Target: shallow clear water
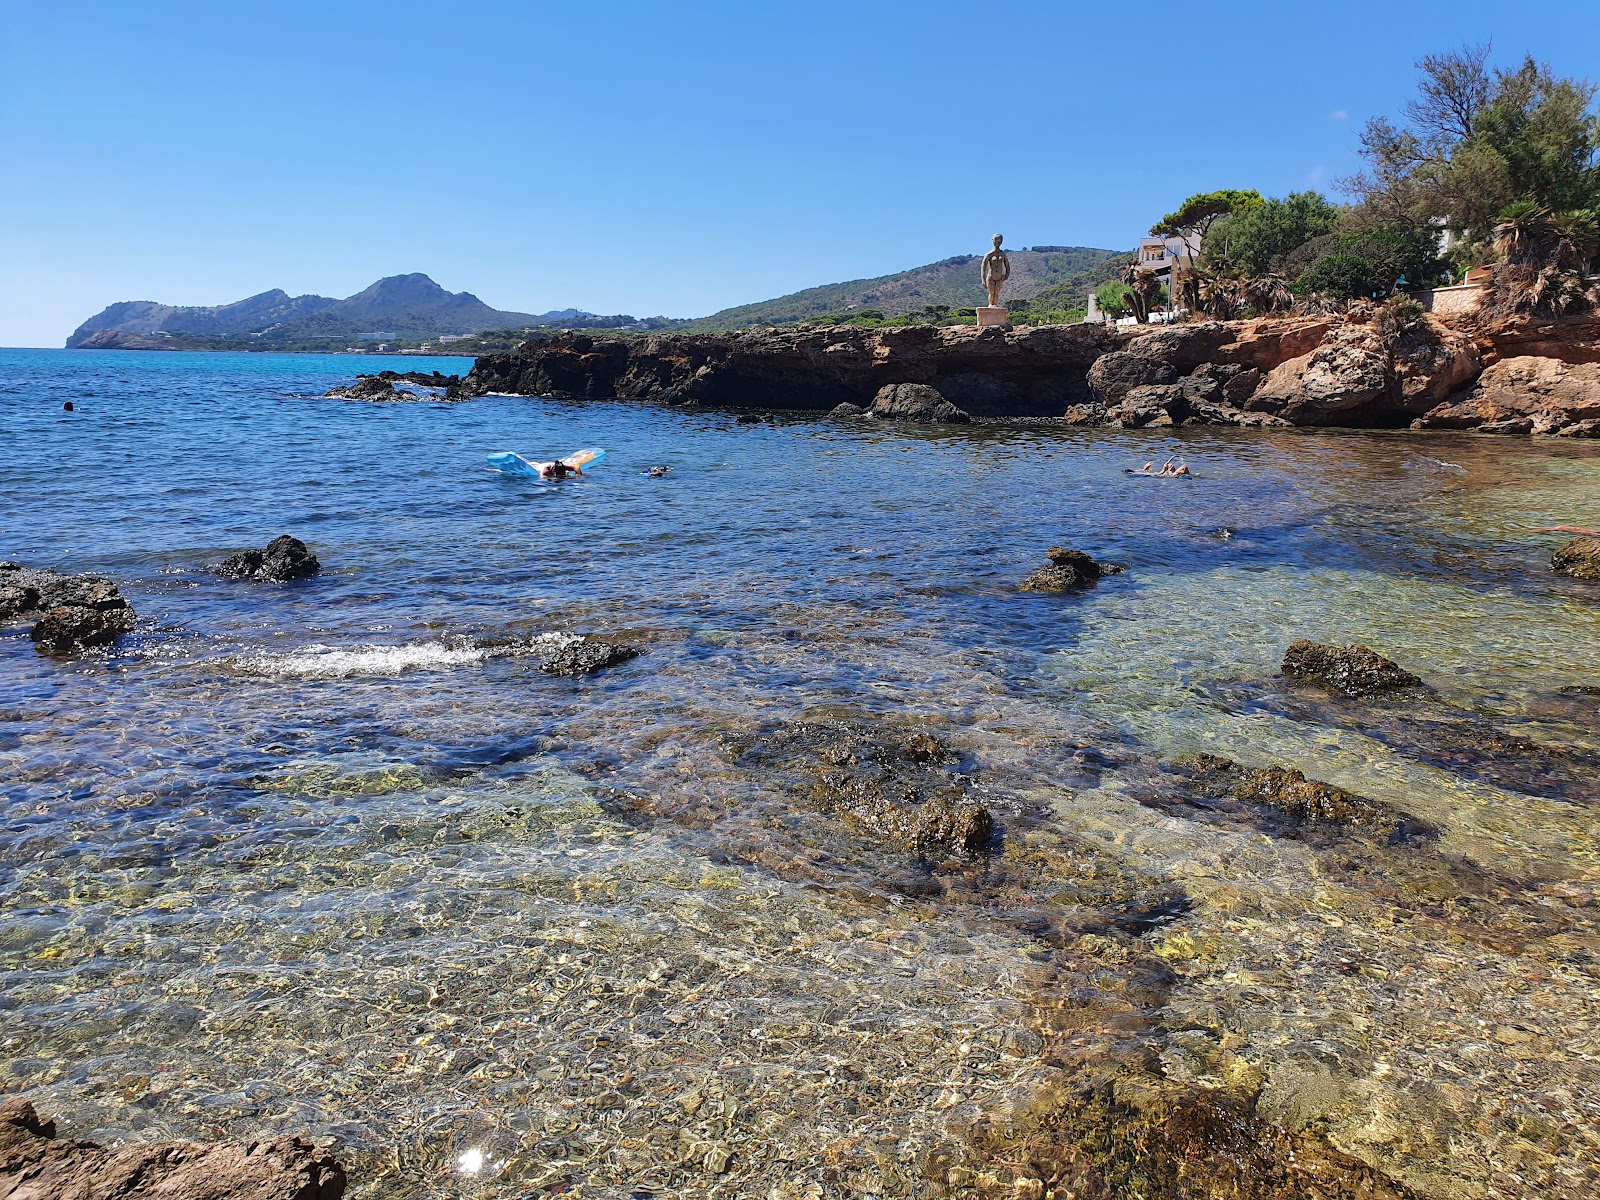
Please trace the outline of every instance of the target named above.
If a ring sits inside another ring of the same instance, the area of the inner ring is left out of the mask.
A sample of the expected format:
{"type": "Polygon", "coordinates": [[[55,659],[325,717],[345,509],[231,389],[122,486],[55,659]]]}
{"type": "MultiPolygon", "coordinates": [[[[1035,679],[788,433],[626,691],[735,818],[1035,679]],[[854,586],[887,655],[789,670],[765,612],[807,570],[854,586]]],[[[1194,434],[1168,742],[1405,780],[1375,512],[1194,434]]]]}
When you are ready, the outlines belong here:
{"type": "Polygon", "coordinates": [[[1600,445],[1395,433],[914,429],[512,398],[377,405],[317,398],[361,369],[465,370],[466,360],[0,350],[0,558],[117,578],[141,619],[116,651],[63,662],[37,657],[21,625],[0,632],[0,1092],[24,1092],[76,1135],[110,1139],[309,1131],[336,1144],[361,1196],[522,1195],[566,1186],[584,1195],[924,1195],[938,1154],[1010,1178],[970,1150],[971,1131],[1095,1072],[1142,1072],[1165,1085],[1260,1087],[1263,1116],[1316,1133],[1430,1196],[1589,1196],[1600,1183],[1600,1017],[1597,922],[1600,699],[1561,689],[1600,685],[1600,589],[1549,573],[1551,539],[1519,525],[1600,521],[1600,445]],[[729,748],[797,719],[929,730],[951,745],[1005,838],[987,864],[915,861],[798,802],[793,785],[729,748]],[[1422,849],[1291,835],[1168,802],[1163,760],[1200,750],[1288,766],[1397,807],[1439,830],[1422,849]],[[1375,645],[1434,689],[1414,711],[1329,704],[1274,679],[1285,645],[1297,637],[1375,645]],[[288,531],[308,541],[326,569],[307,584],[244,586],[211,573],[223,556],[288,531]],[[646,649],[634,662],[575,682],[538,672],[540,635],[614,635],[646,649]],[[1129,568],[1080,596],[1020,594],[1015,585],[1059,542],[1129,568]],[[550,486],[484,471],[487,452],[559,453],[593,444],[609,453],[586,479],[550,486]],[[1129,478],[1122,469],[1179,451],[1200,474],[1190,483],[1129,478]],[[1181,915],[1130,932],[1105,915],[1181,897],[1181,915]]]}

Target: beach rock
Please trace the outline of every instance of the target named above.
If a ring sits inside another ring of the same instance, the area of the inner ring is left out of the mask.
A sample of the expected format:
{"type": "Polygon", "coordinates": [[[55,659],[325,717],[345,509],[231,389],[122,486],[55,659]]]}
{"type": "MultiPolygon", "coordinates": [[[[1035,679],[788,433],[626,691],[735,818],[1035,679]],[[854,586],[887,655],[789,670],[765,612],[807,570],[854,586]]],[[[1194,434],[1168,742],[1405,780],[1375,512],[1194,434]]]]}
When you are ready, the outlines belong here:
{"type": "Polygon", "coordinates": [[[1048,563],[1032,572],[1020,586],[1020,590],[1059,593],[1091,586],[1104,576],[1121,572],[1123,568],[1119,565],[1095,562],[1089,554],[1078,550],[1052,546],[1047,552],[1048,563]]]}
{"type": "Polygon", "coordinates": [[[1341,647],[1316,643],[1302,638],[1291,644],[1284,657],[1280,672],[1286,676],[1313,680],[1351,696],[1356,697],[1421,685],[1420,679],[1364,645],[1357,644],[1341,647]]]}
{"type": "Polygon", "coordinates": [[[248,550],[239,552],[226,559],[218,568],[218,574],[225,578],[253,580],[263,582],[283,582],[312,577],[321,570],[320,562],[302,541],[289,535],[281,535],[269,543],[264,550],[248,550]]]}
{"type": "Polygon", "coordinates": [[[110,610],[78,605],[60,605],[47,610],[31,629],[30,637],[39,652],[54,656],[70,655],[84,649],[108,645],[119,636],[132,630],[135,623],[131,609],[123,608],[110,610]]]}
{"type": "Polygon", "coordinates": [[[1600,538],[1578,535],[1553,551],[1551,559],[1552,570],[1576,579],[1590,581],[1600,581],[1600,538]]]}
{"type": "Polygon", "coordinates": [[[1466,429],[1488,432],[1555,434],[1565,436],[1600,436],[1600,362],[1567,362],[1551,357],[1521,356],[1503,359],[1486,368],[1469,388],[1423,414],[1415,424],[1423,429],[1466,429]]]}
{"type": "Polygon", "coordinates": [[[54,1122],[42,1120],[27,1100],[0,1100],[0,1195],[18,1200],[342,1200],[346,1182],[345,1171],[330,1154],[297,1137],[288,1136],[201,1144],[189,1142],[131,1143],[108,1149],[87,1141],[58,1137],[54,1122]]]}
{"type": "Polygon", "coordinates": [[[1201,792],[1216,797],[1227,796],[1247,804],[1263,806],[1299,822],[1316,822],[1340,826],[1360,826],[1387,839],[1399,835],[1423,837],[1436,836],[1436,831],[1420,820],[1383,804],[1306,777],[1299,769],[1276,766],[1250,769],[1223,757],[1201,754],[1178,765],[1199,784],[1201,792]]]}
{"type": "Polygon", "coordinates": [[[808,806],[833,815],[862,835],[893,850],[923,856],[953,852],[978,853],[990,848],[996,824],[988,808],[971,800],[965,792],[970,780],[945,770],[956,757],[941,741],[927,734],[897,734],[852,723],[790,725],[765,733],[741,756],[791,784],[793,793],[808,806]]]}
{"type": "Polygon", "coordinates": [[[54,655],[69,654],[88,647],[105,645],[135,628],[135,613],[114,583],[103,578],[89,575],[73,576],[37,570],[8,562],[0,564],[0,621],[10,621],[40,614],[29,636],[41,652],[54,655]]]}
{"type": "Polygon", "coordinates": [[[1095,397],[1108,407],[1120,404],[1128,394],[1137,388],[1170,384],[1177,380],[1178,372],[1172,365],[1159,357],[1122,350],[1103,355],[1091,366],[1087,374],[1087,381],[1095,397]]]}
{"type": "Polygon", "coordinates": [[[583,638],[565,645],[553,652],[539,668],[545,674],[574,676],[617,665],[639,656],[643,652],[638,648],[597,639],[583,638]]]}
{"type": "Polygon", "coordinates": [[[354,384],[343,387],[334,387],[324,394],[324,398],[335,398],[372,401],[413,400],[418,398],[414,392],[401,392],[396,389],[392,380],[379,376],[360,376],[354,384]]]}
{"type": "Polygon", "coordinates": [[[1425,318],[1424,335],[1417,344],[1406,347],[1394,355],[1394,370],[1397,391],[1396,406],[1401,413],[1414,416],[1425,413],[1444,402],[1452,394],[1477,379],[1482,371],[1482,348],[1475,340],[1459,329],[1442,325],[1430,318],[1425,318]]]}
{"type": "Polygon", "coordinates": [[[1332,330],[1318,348],[1304,357],[1287,360],[1271,371],[1246,402],[1249,409],[1278,415],[1296,425],[1317,425],[1345,423],[1367,424],[1375,414],[1365,411],[1376,407],[1391,391],[1390,359],[1376,331],[1368,325],[1343,325],[1332,330]]]}
{"type": "Polygon", "coordinates": [[[859,405],[846,402],[836,406],[828,412],[828,416],[835,419],[860,419],[869,415],[870,410],[859,405]]]}
{"type": "Polygon", "coordinates": [[[937,389],[927,384],[902,383],[886,385],[876,393],[871,412],[874,417],[948,423],[968,423],[971,419],[970,415],[947,401],[937,389]]]}

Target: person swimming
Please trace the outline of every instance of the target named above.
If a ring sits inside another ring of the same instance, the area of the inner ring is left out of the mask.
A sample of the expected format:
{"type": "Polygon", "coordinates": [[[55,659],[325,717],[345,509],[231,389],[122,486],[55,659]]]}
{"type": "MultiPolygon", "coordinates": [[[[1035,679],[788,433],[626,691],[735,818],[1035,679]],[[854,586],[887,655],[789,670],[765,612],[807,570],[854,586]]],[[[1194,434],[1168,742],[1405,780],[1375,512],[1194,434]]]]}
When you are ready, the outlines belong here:
{"type": "Polygon", "coordinates": [[[540,468],[540,479],[560,481],[570,475],[581,476],[583,473],[579,467],[570,465],[559,458],[551,462],[542,464],[540,468]]]}

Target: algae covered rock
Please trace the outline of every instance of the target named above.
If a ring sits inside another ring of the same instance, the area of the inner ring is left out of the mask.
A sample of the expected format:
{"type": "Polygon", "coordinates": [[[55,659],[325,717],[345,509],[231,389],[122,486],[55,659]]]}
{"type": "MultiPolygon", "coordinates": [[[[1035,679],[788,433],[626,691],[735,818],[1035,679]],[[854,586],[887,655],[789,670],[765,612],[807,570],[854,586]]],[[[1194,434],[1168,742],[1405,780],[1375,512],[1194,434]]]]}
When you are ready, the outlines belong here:
{"type": "Polygon", "coordinates": [[[643,652],[637,648],[598,639],[582,638],[561,647],[550,654],[539,669],[546,674],[569,676],[585,674],[631,660],[643,652]]]}
{"type": "Polygon", "coordinates": [[[1060,593],[1091,586],[1107,575],[1120,573],[1123,569],[1120,565],[1096,562],[1087,552],[1052,545],[1047,552],[1048,563],[1032,572],[1020,585],[1021,590],[1060,593]]]}
{"type": "Polygon", "coordinates": [[[71,654],[83,649],[108,645],[122,634],[131,631],[135,623],[132,609],[125,606],[107,609],[80,605],[60,605],[47,610],[30,632],[30,638],[41,653],[56,656],[71,654]]]}
{"type": "Polygon", "coordinates": [[[41,653],[64,656],[85,648],[106,645],[135,627],[135,613],[114,583],[101,577],[85,575],[74,576],[33,569],[9,562],[0,564],[0,622],[39,615],[29,636],[41,653]]]}
{"type": "Polygon", "coordinates": [[[284,582],[311,577],[320,572],[321,563],[302,541],[289,535],[281,535],[268,544],[263,550],[245,550],[230,556],[218,567],[218,574],[225,578],[253,580],[263,582],[284,582]]]}
{"type": "Polygon", "coordinates": [[[1552,552],[1551,564],[1554,571],[1577,579],[1589,581],[1600,581],[1600,537],[1579,536],[1573,538],[1552,552]]]}
{"type": "Polygon", "coordinates": [[[1300,639],[1289,645],[1280,670],[1286,676],[1311,680],[1355,697],[1421,685],[1421,679],[1361,643],[1340,647],[1300,639]]]}
{"type": "Polygon", "coordinates": [[[92,1142],[58,1137],[54,1121],[41,1119],[29,1101],[13,1099],[0,1102],[0,1195],[22,1198],[72,1197],[76,1200],[243,1200],[341,1200],[347,1180],[342,1166],[327,1152],[296,1136],[231,1140],[208,1145],[189,1142],[126,1143],[109,1149],[92,1142]]]}

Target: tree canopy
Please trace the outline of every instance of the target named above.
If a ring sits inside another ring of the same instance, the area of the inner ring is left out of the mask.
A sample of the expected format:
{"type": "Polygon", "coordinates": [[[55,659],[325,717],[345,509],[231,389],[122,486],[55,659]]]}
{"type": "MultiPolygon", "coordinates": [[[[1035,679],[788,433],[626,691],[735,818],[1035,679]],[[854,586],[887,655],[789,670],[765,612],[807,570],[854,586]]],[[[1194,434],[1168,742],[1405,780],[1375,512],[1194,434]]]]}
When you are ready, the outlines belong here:
{"type": "Polygon", "coordinates": [[[1502,212],[1513,203],[1525,200],[1557,212],[1600,206],[1600,119],[1592,110],[1597,88],[1585,80],[1555,76],[1549,67],[1527,56],[1517,68],[1491,70],[1487,45],[1426,56],[1416,64],[1421,74],[1417,96],[1405,105],[1405,125],[1380,117],[1368,121],[1360,137],[1365,169],[1342,185],[1357,198],[1370,223],[1451,229],[1471,241],[1487,242],[1502,212]]]}
{"type": "Polygon", "coordinates": [[[1192,233],[1206,234],[1216,219],[1263,203],[1263,197],[1254,190],[1228,189],[1192,195],[1174,212],[1165,215],[1150,230],[1151,236],[1180,236],[1192,233]]]}
{"type": "Polygon", "coordinates": [[[1339,223],[1340,210],[1319,193],[1307,190],[1283,198],[1265,200],[1222,218],[1212,227],[1203,247],[1204,258],[1213,267],[1247,275],[1260,275],[1278,268],[1286,256],[1312,239],[1333,232],[1339,223]]]}

